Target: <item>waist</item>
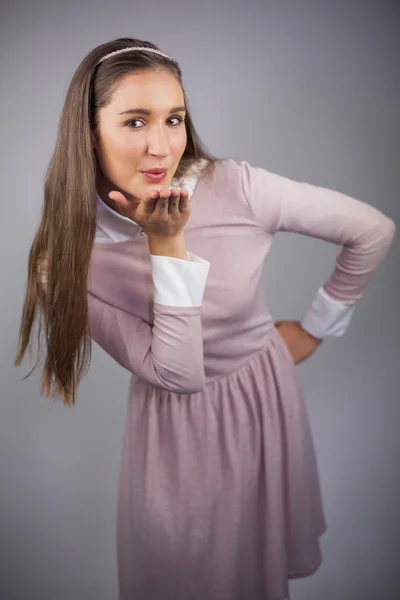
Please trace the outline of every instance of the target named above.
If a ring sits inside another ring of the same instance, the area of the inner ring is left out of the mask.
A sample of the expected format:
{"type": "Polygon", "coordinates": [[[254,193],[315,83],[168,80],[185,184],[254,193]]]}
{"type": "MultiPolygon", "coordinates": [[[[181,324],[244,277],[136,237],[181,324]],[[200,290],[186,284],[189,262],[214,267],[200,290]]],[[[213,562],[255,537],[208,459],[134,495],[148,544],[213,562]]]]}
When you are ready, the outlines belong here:
{"type": "Polygon", "coordinates": [[[251,330],[245,330],[239,333],[235,332],[228,336],[222,336],[218,339],[204,339],[204,366],[207,383],[215,379],[231,372],[244,364],[255,355],[265,349],[272,336],[279,335],[271,318],[260,326],[251,330]]]}

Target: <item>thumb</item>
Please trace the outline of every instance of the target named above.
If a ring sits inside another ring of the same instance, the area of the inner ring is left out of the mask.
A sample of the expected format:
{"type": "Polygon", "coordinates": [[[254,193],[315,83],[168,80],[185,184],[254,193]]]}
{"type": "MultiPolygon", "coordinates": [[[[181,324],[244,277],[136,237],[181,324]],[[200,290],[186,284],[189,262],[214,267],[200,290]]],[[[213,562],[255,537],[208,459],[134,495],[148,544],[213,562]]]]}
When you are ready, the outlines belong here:
{"type": "Polygon", "coordinates": [[[116,191],[111,191],[108,196],[113,203],[125,213],[131,212],[134,207],[135,209],[140,202],[132,202],[127,199],[125,195],[120,192],[116,191]]]}
{"type": "Polygon", "coordinates": [[[108,196],[113,203],[115,207],[119,209],[122,214],[128,217],[132,216],[135,212],[141,201],[135,199],[132,201],[127,198],[122,192],[118,192],[115,190],[108,194],[108,196]]]}

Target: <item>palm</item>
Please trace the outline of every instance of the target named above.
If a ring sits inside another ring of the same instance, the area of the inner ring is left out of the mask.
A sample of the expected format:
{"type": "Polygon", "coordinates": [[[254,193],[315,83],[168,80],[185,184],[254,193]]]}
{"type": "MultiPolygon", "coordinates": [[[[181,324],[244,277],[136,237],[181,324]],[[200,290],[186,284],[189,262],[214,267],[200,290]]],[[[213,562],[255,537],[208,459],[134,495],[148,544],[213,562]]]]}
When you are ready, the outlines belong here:
{"type": "Polygon", "coordinates": [[[118,191],[113,191],[109,193],[109,198],[116,206],[119,212],[133,221],[140,226],[147,235],[151,235],[165,237],[174,237],[180,235],[190,215],[190,208],[189,195],[187,190],[173,187],[171,189],[153,190],[147,198],[128,200],[124,194],[118,191]]]}

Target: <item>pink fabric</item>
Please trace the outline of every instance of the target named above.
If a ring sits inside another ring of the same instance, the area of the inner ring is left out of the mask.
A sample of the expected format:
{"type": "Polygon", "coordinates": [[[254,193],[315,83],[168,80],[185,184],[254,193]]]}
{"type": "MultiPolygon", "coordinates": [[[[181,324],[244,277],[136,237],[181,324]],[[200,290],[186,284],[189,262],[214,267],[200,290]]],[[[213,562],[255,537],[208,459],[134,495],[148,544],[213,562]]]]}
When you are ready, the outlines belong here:
{"type": "Polygon", "coordinates": [[[340,301],[353,302],[360,298],[373,274],[385,256],[395,234],[395,223],[372,206],[338,192],[302,182],[297,182],[259,168],[253,168],[246,163],[242,163],[241,173],[244,192],[253,211],[258,224],[268,235],[280,231],[293,232],[310,236],[344,246],[338,256],[335,269],[323,288],[330,297],[340,301]]]}
{"type": "Polygon", "coordinates": [[[118,513],[118,567],[121,600],[286,600],[289,596],[288,579],[314,573],[321,561],[319,537],[326,529],[312,437],[295,366],[273,323],[264,296],[261,275],[274,233],[279,230],[295,231],[344,245],[335,269],[325,287],[332,297],[346,302],[359,298],[390,245],[395,230],[392,221],[370,206],[333,191],[294,182],[231,160],[219,162],[211,182],[201,178],[191,200],[192,214],[185,228],[186,249],[211,263],[202,306],[179,308],[154,303],[150,259],[146,237],[139,236],[127,242],[97,245],[93,254],[89,290],[90,325],[93,339],[133,375],[128,408],[120,479],[118,513]]]}

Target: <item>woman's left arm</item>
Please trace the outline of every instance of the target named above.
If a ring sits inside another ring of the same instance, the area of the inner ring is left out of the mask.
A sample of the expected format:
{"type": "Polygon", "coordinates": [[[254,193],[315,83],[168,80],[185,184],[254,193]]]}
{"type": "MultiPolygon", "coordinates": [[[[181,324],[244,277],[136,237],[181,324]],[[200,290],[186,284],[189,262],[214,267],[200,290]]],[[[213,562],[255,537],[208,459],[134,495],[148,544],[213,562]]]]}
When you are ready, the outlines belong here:
{"type": "MultiPolygon", "coordinates": [[[[244,194],[259,226],[269,235],[280,231],[297,233],[317,238],[342,246],[330,277],[318,291],[309,310],[300,322],[281,322],[277,324],[279,331],[292,339],[303,337],[303,346],[309,333],[309,345],[317,347],[322,339],[331,335],[336,336],[343,335],[349,325],[356,303],[362,296],[373,275],[385,257],[395,235],[396,227],[393,221],[374,207],[337,191],[289,179],[260,168],[251,167],[247,162],[240,163],[244,194]]],[[[300,362],[306,357],[300,358],[294,362],[300,362]]]]}

